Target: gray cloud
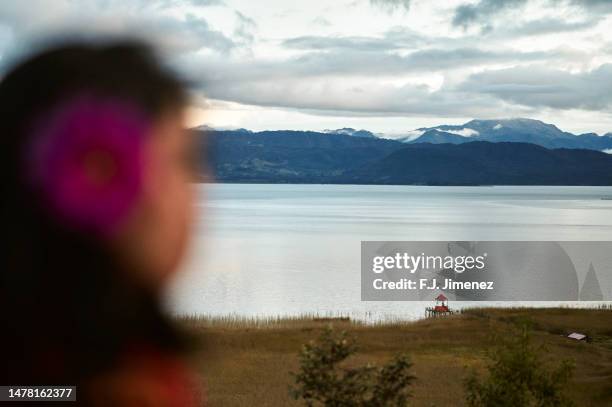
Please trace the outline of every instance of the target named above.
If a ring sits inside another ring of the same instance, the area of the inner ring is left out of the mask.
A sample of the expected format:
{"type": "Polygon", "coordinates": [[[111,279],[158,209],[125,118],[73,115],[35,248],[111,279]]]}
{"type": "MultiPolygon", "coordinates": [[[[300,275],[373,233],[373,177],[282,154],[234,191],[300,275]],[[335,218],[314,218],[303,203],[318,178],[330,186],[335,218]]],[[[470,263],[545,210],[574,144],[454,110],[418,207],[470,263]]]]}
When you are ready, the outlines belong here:
{"type": "Polygon", "coordinates": [[[565,71],[544,67],[517,67],[503,70],[489,71],[470,76],[460,87],[461,91],[483,94],[489,94],[504,101],[534,108],[541,107],[560,109],[606,110],[612,107],[612,64],[605,64],[594,70],[586,72],[574,74],[565,71]]]}
{"type": "Polygon", "coordinates": [[[473,4],[465,4],[456,8],[452,22],[456,26],[466,27],[474,23],[485,23],[493,16],[509,9],[516,8],[524,5],[528,0],[481,0],[477,3],[473,4]]]}
{"type": "Polygon", "coordinates": [[[378,7],[390,12],[403,9],[403,10],[408,11],[410,8],[411,0],[369,0],[371,5],[378,7]]]}
{"type": "Polygon", "coordinates": [[[365,51],[376,51],[381,52],[398,49],[413,48],[424,43],[425,39],[420,36],[416,35],[412,37],[395,38],[383,37],[378,38],[374,37],[348,36],[303,36],[286,39],[282,43],[283,47],[305,50],[332,50],[349,49],[365,51]]]}
{"type": "Polygon", "coordinates": [[[238,11],[234,11],[237,18],[237,25],[234,31],[234,36],[245,45],[248,46],[254,42],[255,38],[255,32],[257,28],[256,22],[252,19],[243,14],[238,11]]]}
{"type": "MultiPolygon", "coordinates": [[[[476,60],[483,62],[482,56],[485,51],[477,52],[478,48],[473,46],[482,39],[482,33],[477,36],[448,37],[444,36],[425,36],[409,29],[395,27],[378,37],[362,36],[304,36],[289,38],[282,41],[281,45],[287,48],[308,51],[323,51],[331,53],[353,51],[386,53],[400,50],[405,51],[419,50],[414,56],[440,53],[439,57],[446,57],[442,52],[458,54],[464,53],[466,57],[477,57],[476,60]]],[[[499,51],[508,52],[508,59],[514,60],[529,59],[539,56],[555,56],[550,53],[546,54],[528,53],[521,54],[525,58],[517,58],[520,52],[503,49],[503,45],[496,45],[495,41],[503,42],[508,37],[515,38],[521,36],[535,36],[543,34],[578,30],[589,27],[597,23],[597,19],[593,18],[589,20],[575,23],[569,23],[558,20],[538,20],[515,26],[510,26],[487,34],[488,41],[498,51],[490,53],[492,62],[504,56],[498,55],[499,51]]],[[[556,56],[561,57],[568,56],[564,51],[556,56]]],[[[432,61],[434,67],[438,65],[438,61],[432,61]]]]}
{"type": "MultiPolygon", "coordinates": [[[[226,54],[240,46],[244,46],[249,24],[245,16],[237,14],[238,28],[234,39],[211,27],[206,19],[192,14],[167,14],[159,12],[160,8],[173,7],[179,1],[171,0],[162,0],[152,1],[136,0],[132,1],[96,0],[83,1],[79,8],[69,7],[67,2],[56,0],[34,0],[40,9],[49,9],[49,15],[33,13],[31,8],[20,3],[0,2],[0,23],[10,34],[10,40],[4,43],[0,51],[3,61],[17,57],[22,53],[30,51],[38,45],[46,45],[49,41],[54,42],[64,39],[85,38],[93,38],[101,36],[112,36],[118,33],[140,37],[157,45],[173,54],[193,52],[203,49],[207,49],[226,54]]],[[[219,5],[224,4],[219,0],[190,0],[179,4],[188,3],[200,6],[219,5]]]]}
{"type": "Polygon", "coordinates": [[[202,6],[221,5],[225,5],[225,2],[222,0],[187,0],[192,4],[198,6],[202,6]]]}
{"type": "Polygon", "coordinates": [[[529,21],[513,27],[506,27],[495,30],[499,33],[509,36],[535,36],[543,34],[566,32],[579,31],[591,28],[597,24],[601,20],[601,16],[593,16],[582,21],[574,22],[568,22],[563,20],[551,18],[547,18],[529,21]]]}
{"type": "Polygon", "coordinates": [[[190,5],[202,7],[215,6],[224,6],[225,2],[222,0],[152,0],[145,3],[149,5],[157,3],[160,7],[167,8],[174,7],[187,4],[190,5]]]}
{"type": "MultiPolygon", "coordinates": [[[[466,28],[471,25],[475,24],[484,26],[487,29],[492,29],[491,21],[493,17],[514,9],[519,9],[527,4],[531,0],[481,0],[474,4],[465,4],[458,6],[455,10],[452,22],[455,26],[466,28]]],[[[608,0],[547,0],[548,7],[574,7],[585,11],[595,17],[597,13],[607,13],[612,12],[612,1],[608,0]]],[[[554,29],[547,32],[555,32],[554,27],[560,28],[564,27],[563,21],[546,18],[541,23],[535,22],[528,23],[535,29],[539,28],[544,29],[554,29]]],[[[569,31],[573,24],[573,29],[579,29],[584,28],[581,23],[565,23],[565,31],[569,31]]],[[[599,14],[598,18],[603,17],[599,14]]]]}
{"type": "MultiPolygon", "coordinates": [[[[612,108],[612,64],[606,64],[594,70],[575,74],[542,66],[528,66],[497,70],[489,70],[469,76],[467,80],[454,85],[446,84],[434,91],[423,85],[412,84],[392,85],[366,79],[353,81],[348,76],[328,75],[314,76],[307,80],[294,70],[277,74],[273,68],[270,75],[230,67],[229,75],[218,75],[202,84],[202,89],[208,97],[252,105],[297,109],[332,115],[337,114],[362,116],[439,115],[462,117],[495,117],[534,114],[542,109],[608,111],[612,108]]],[[[366,73],[370,70],[366,68],[360,72],[366,73]]],[[[255,67],[256,72],[264,69],[255,67]]],[[[269,65],[265,70],[271,72],[269,65]]]]}
{"type": "Polygon", "coordinates": [[[491,23],[481,26],[481,31],[476,35],[465,35],[457,39],[445,40],[457,43],[472,43],[478,40],[485,40],[490,44],[497,42],[504,43],[505,41],[523,37],[532,37],[537,39],[538,36],[560,33],[577,32],[588,30],[595,27],[603,20],[605,16],[598,14],[586,15],[581,21],[570,21],[554,18],[545,18],[541,19],[514,23],[503,22],[494,26],[491,23]]]}
{"type": "MultiPolygon", "coordinates": [[[[599,12],[612,12],[612,2],[609,0],[569,0],[570,3],[576,6],[584,8],[592,11],[599,12]]],[[[558,2],[559,0],[553,0],[558,2]]]]}
{"type": "MultiPolygon", "coordinates": [[[[205,48],[213,49],[222,52],[228,52],[236,46],[236,43],[219,31],[211,29],[208,23],[205,19],[188,14],[183,20],[173,19],[168,21],[166,25],[169,36],[173,33],[185,40],[191,38],[191,50],[195,50],[205,48]]],[[[149,25],[158,25],[152,24],[149,25]]]]}
{"type": "Polygon", "coordinates": [[[491,51],[475,48],[429,49],[415,51],[405,56],[393,53],[379,52],[368,50],[338,49],[331,52],[308,52],[302,55],[282,60],[271,61],[236,59],[228,60],[191,58],[180,62],[180,66],[189,67],[193,74],[223,83],[259,81],[269,78],[293,78],[297,80],[306,78],[329,77],[331,81],[335,76],[350,77],[384,77],[414,73],[446,72],[452,70],[491,64],[542,61],[550,61],[556,58],[562,58],[562,52],[519,52],[506,49],[491,51]]]}
{"type": "Polygon", "coordinates": [[[424,86],[414,85],[394,86],[375,83],[356,86],[341,81],[311,80],[306,83],[296,78],[266,78],[265,80],[244,82],[235,81],[227,82],[210,81],[204,88],[207,97],[252,105],[296,109],[329,115],[382,116],[413,115],[440,115],[461,117],[478,115],[478,117],[494,117],[507,112],[502,103],[489,95],[443,89],[432,93],[424,86]]]}
{"type": "Polygon", "coordinates": [[[182,62],[181,66],[190,66],[193,74],[204,78],[199,87],[209,98],[246,104],[308,110],[320,114],[379,115],[431,115],[491,117],[502,115],[527,114],[533,110],[529,107],[521,107],[487,90],[479,91],[470,86],[448,84],[433,92],[427,86],[415,84],[392,85],[376,79],[405,75],[412,73],[446,72],[450,69],[480,66],[484,63],[506,63],[514,61],[527,61],[550,60],[551,55],[544,53],[524,53],[501,50],[495,52],[471,48],[461,48],[451,50],[435,49],[416,51],[404,57],[390,53],[377,53],[370,51],[344,49],[331,52],[310,52],[304,55],[280,61],[234,60],[213,60],[209,58],[196,58],[182,62]]]}

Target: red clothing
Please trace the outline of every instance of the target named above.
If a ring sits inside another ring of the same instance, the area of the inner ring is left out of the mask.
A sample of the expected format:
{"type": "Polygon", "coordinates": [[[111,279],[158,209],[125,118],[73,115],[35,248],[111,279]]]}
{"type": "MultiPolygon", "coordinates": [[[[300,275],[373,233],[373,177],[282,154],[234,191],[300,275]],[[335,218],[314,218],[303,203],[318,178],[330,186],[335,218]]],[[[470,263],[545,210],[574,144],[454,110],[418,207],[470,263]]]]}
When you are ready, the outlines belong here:
{"type": "Polygon", "coordinates": [[[107,373],[95,379],[87,388],[85,397],[93,406],[142,407],[191,407],[205,405],[205,397],[202,383],[180,358],[149,347],[131,349],[126,353],[117,369],[107,373]]]}

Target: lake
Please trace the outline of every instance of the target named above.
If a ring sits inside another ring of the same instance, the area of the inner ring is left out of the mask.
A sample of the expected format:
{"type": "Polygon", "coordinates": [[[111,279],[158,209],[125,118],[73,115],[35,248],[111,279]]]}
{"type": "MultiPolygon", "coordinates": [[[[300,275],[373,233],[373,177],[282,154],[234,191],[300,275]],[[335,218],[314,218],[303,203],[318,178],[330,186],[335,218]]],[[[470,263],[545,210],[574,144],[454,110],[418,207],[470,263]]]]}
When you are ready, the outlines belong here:
{"type": "Polygon", "coordinates": [[[196,235],[183,270],[171,288],[168,303],[171,312],[178,314],[217,316],[259,317],[316,314],[323,316],[345,315],[366,320],[414,319],[422,316],[425,303],[411,302],[360,302],[360,241],[365,240],[444,240],[583,241],[612,240],[612,187],[547,187],[535,186],[467,187],[253,184],[204,184],[197,186],[199,195],[196,235]]]}

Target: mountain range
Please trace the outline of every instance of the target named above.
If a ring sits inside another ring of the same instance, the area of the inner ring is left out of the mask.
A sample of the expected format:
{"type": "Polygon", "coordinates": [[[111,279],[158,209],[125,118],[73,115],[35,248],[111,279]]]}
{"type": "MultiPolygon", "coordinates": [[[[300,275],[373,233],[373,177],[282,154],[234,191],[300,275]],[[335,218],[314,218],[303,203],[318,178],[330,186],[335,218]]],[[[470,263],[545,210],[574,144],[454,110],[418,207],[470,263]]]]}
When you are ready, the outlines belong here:
{"type": "Polygon", "coordinates": [[[521,119],[487,120],[472,120],[462,125],[443,125],[427,128],[422,128],[412,131],[410,135],[399,138],[400,141],[408,143],[447,143],[458,144],[475,141],[504,142],[520,142],[536,144],[548,148],[564,148],[602,150],[612,149],[612,133],[600,136],[594,133],[587,133],[578,135],[563,131],[554,125],[537,120],[519,118],[521,119]]]}
{"type": "Polygon", "coordinates": [[[217,130],[206,127],[195,129],[208,153],[208,166],[212,168],[218,182],[283,183],[415,184],[432,185],[612,185],[612,155],[597,151],[612,148],[611,135],[601,136],[590,134],[576,136],[562,131],[555,126],[528,119],[508,120],[473,120],[461,126],[441,126],[419,130],[420,134],[401,140],[386,139],[368,131],[349,128],[319,132],[309,131],[269,131],[255,132],[245,129],[217,130]],[[593,148],[585,148],[586,143],[593,148]]]}

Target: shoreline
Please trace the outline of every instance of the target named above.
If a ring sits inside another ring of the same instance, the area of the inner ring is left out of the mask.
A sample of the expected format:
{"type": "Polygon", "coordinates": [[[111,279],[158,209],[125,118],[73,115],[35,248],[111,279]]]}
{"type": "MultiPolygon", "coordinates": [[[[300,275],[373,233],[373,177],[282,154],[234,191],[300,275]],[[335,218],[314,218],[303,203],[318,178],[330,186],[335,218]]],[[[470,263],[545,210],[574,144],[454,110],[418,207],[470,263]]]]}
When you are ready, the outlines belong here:
{"type": "MultiPolygon", "coordinates": [[[[414,324],[429,319],[425,314],[426,305],[422,316],[415,318],[406,318],[396,317],[385,319],[369,318],[356,318],[350,314],[338,313],[305,313],[293,315],[256,315],[222,314],[170,314],[171,319],[183,323],[203,326],[236,327],[246,328],[250,327],[267,328],[291,326],[314,322],[325,322],[329,323],[344,322],[360,326],[390,326],[414,324]]],[[[548,306],[519,305],[513,306],[496,306],[489,303],[479,306],[470,305],[462,308],[455,307],[461,302],[455,302],[452,308],[455,315],[470,314],[493,310],[500,312],[541,312],[552,310],[560,312],[565,311],[571,312],[576,311],[612,311],[612,301],[583,301],[575,303],[563,305],[553,302],[548,306]]]]}

